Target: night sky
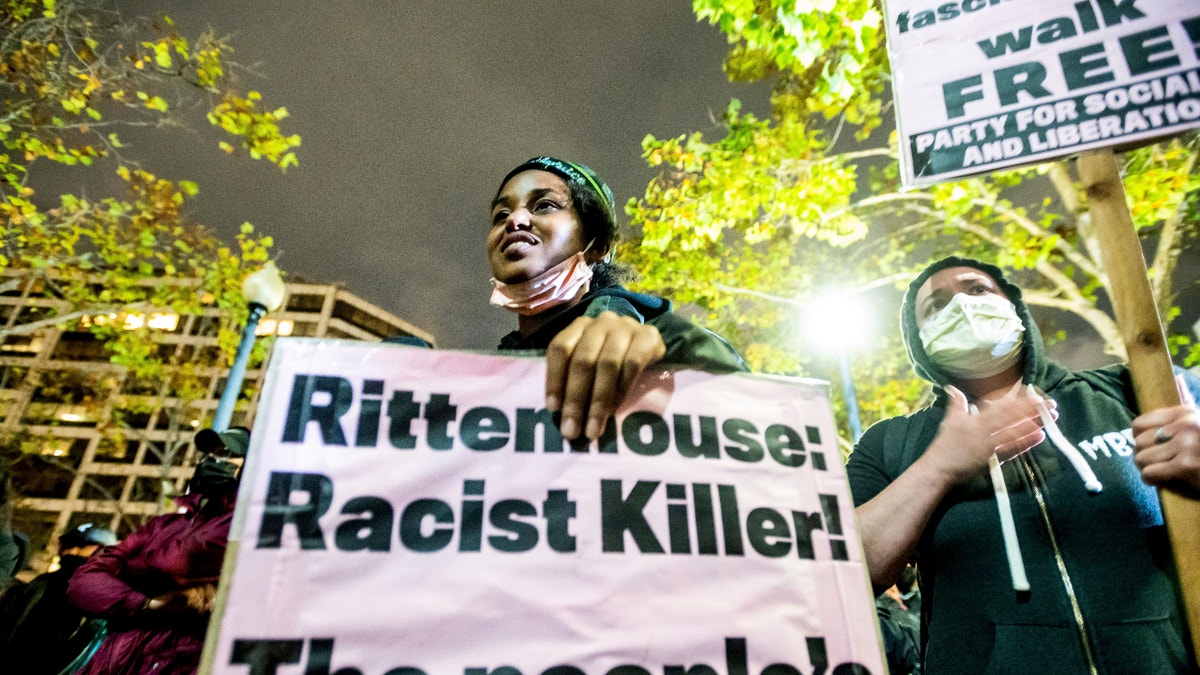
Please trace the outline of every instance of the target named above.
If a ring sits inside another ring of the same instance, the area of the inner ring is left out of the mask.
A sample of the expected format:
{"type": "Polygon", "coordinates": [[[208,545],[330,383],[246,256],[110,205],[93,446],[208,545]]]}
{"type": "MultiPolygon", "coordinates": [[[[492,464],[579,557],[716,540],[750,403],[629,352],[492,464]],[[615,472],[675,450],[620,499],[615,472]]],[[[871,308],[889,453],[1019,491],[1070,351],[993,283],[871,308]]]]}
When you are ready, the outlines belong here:
{"type": "Polygon", "coordinates": [[[728,47],[722,33],[696,21],[687,1],[606,0],[584,3],[541,0],[495,3],[370,1],[366,2],[122,2],[124,12],[171,15],[182,35],[191,37],[208,28],[230,38],[236,62],[254,67],[242,83],[263,93],[267,108],[285,105],[291,114],[283,131],[303,136],[298,165],[283,175],[267,163],[226,155],[215,147],[222,133],[207,127],[199,110],[193,111],[195,132],[122,132],[132,144],[126,153],[162,177],[195,179],[201,187],[190,214],[231,242],[243,220],[275,238],[278,264],[293,277],[316,282],[342,282],[348,290],[433,333],[443,348],[490,349],[516,324],[512,314],[487,305],[489,275],[483,251],[490,202],[504,173],[532,155],[552,154],[590,165],[611,184],[619,203],[641,193],[653,173],[640,157],[640,141],[648,132],[662,137],[710,129],[732,97],[742,98],[748,109],[766,111],[769,86],[729,84],[720,66],[728,47]]]}
{"type": "MultiPolygon", "coordinates": [[[[118,3],[128,15],[171,15],[180,33],[191,38],[208,29],[231,40],[235,61],[250,69],[239,75],[242,87],[262,91],[267,109],[285,105],[291,113],[282,130],[303,136],[298,165],[283,175],[269,163],[225,155],[216,145],[227,136],[206,124],[200,106],[178,110],[192,130],[125,130],[126,156],[163,177],[198,181],[201,194],[191,202],[190,215],[231,242],[245,220],[274,237],[276,262],[295,280],[335,283],[435,335],[440,347],[489,350],[516,324],[512,314],[486,304],[490,289],[483,247],[489,220],[489,203],[506,171],[530,157],[547,153],[590,165],[611,184],[619,204],[642,193],[653,173],[640,157],[640,141],[648,133],[664,138],[698,131],[720,134],[716,122],[732,97],[742,99],[745,111],[768,113],[769,83],[731,85],[720,68],[728,46],[719,30],[696,21],[687,0],[599,0],[587,3],[544,0],[492,3],[383,0],[343,2],[211,2],[138,0],[118,3]]],[[[34,185],[45,199],[66,190],[101,197],[122,189],[110,160],[90,170],[39,164],[34,185]]],[[[1071,316],[1052,312],[1050,329],[1064,328],[1080,338],[1051,346],[1053,356],[1077,368],[1105,363],[1091,332],[1071,316]]],[[[1173,327],[1186,331],[1197,318],[1197,251],[1185,251],[1176,283],[1183,314],[1173,327]]],[[[894,326],[890,315],[877,323],[894,326]]]]}

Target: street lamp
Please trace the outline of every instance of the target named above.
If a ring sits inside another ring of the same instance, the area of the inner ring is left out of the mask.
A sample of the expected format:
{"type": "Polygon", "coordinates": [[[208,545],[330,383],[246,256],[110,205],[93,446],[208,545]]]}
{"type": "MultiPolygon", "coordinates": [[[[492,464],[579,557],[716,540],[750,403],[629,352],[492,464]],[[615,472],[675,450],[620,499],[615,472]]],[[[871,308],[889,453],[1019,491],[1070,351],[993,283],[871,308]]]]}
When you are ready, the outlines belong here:
{"type": "Polygon", "coordinates": [[[858,409],[856,390],[850,371],[848,355],[851,351],[865,346],[874,326],[872,309],[863,302],[859,293],[839,292],[821,296],[804,304],[806,341],[821,350],[836,353],[839,359],[842,387],[853,438],[856,443],[862,434],[862,424],[858,409]]]}
{"type": "Polygon", "coordinates": [[[259,321],[267,312],[276,310],[281,306],[286,292],[285,286],[278,269],[273,262],[267,261],[261,269],[247,276],[242,285],[243,295],[249,304],[249,314],[236,355],[234,363],[231,368],[215,414],[212,429],[218,432],[225,431],[230,423],[235,403],[243,381],[255,338],[256,329],[259,321]]]}

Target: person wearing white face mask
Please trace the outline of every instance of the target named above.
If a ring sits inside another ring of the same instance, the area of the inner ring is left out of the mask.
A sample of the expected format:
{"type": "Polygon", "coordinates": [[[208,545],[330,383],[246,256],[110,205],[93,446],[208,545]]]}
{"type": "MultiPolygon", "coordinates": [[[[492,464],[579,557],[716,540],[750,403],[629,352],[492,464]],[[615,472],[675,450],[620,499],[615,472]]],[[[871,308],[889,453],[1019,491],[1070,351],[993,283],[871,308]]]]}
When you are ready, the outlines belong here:
{"type": "Polygon", "coordinates": [[[724,373],[748,370],[744,361],[726,340],[674,314],[669,300],[625,290],[619,283],[630,274],[613,260],[618,235],[614,199],[607,185],[588,167],[552,157],[537,157],[520,164],[504,177],[493,201],[487,251],[493,277],[491,303],[517,314],[519,328],[503,338],[499,349],[545,352],[547,364],[546,408],[561,413],[561,431],[566,438],[598,438],[635,378],[651,363],[724,373]]]}
{"type": "MultiPolygon", "coordinates": [[[[932,264],[909,286],[901,312],[902,331],[916,373],[933,383],[937,399],[928,409],[875,424],[862,437],[846,464],[871,581],[880,591],[894,583],[909,560],[918,561],[922,588],[924,673],[1187,673],[1189,666],[1161,511],[1152,483],[1194,498],[1200,494],[1200,417],[1193,403],[1138,415],[1126,366],[1072,372],[1044,358],[1041,337],[1016,287],[993,265],[955,256],[932,264]]],[[[1191,376],[1185,383],[1194,392],[1200,382],[1191,376]]]]}
{"type": "MultiPolygon", "coordinates": [[[[1012,303],[1006,297],[989,292],[970,295],[961,292],[955,294],[945,306],[938,310],[921,325],[919,334],[926,353],[930,360],[952,377],[971,380],[994,376],[1012,368],[1020,359],[1025,329],[1012,303]]],[[[937,306],[936,299],[926,303],[931,309],[937,306]]]]}

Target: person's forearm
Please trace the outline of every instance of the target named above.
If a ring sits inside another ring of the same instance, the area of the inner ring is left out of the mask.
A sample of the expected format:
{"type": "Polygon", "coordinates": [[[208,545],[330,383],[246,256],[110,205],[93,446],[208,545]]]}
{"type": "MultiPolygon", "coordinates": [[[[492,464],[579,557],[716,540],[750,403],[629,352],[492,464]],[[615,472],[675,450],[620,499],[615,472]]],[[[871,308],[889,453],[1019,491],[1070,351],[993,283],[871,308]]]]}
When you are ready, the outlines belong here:
{"type": "Polygon", "coordinates": [[[137,615],[145,608],[147,597],[114,577],[94,573],[74,576],[69,584],[68,599],[79,609],[90,615],[108,618],[125,618],[137,615]]]}
{"type": "Polygon", "coordinates": [[[125,618],[136,615],[145,609],[145,604],[148,598],[121,579],[121,572],[126,562],[118,555],[122,545],[96,553],[68,581],[67,597],[71,603],[89,615],[112,618],[125,618]]]}
{"type": "Polygon", "coordinates": [[[889,587],[898,580],[905,566],[911,558],[932,514],[951,486],[952,481],[923,456],[870,501],[858,507],[855,511],[867,565],[873,585],[879,590],[889,587]]]}

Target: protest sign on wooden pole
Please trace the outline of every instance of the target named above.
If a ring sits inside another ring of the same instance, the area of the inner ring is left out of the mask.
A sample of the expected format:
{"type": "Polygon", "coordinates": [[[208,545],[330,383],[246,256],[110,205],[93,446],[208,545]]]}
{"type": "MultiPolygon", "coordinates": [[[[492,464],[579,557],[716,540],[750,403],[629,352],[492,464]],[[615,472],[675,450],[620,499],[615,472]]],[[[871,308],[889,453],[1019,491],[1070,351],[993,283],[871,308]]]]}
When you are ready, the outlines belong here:
{"type": "Polygon", "coordinates": [[[1077,153],[1152,140],[1200,126],[1200,11],[1195,0],[1132,0],[1120,3],[1066,2],[977,2],[945,3],[935,9],[922,0],[887,0],[888,49],[891,60],[903,183],[908,186],[920,186],[1050,160],[1077,153]]]}
{"type": "MultiPolygon", "coordinates": [[[[1101,247],[1104,268],[1108,276],[1114,314],[1125,343],[1135,394],[1140,411],[1179,405],[1180,401],[1163,330],[1149,282],[1142,249],[1133,225],[1116,159],[1110,150],[1083,153],[1078,160],[1079,173],[1088,197],[1091,216],[1101,247]]],[[[1194,655],[1200,653],[1200,503],[1180,496],[1168,490],[1160,490],[1160,497],[1178,573],[1194,655]]]]}
{"type": "MultiPolygon", "coordinates": [[[[1100,265],[1108,277],[1115,318],[1126,345],[1138,408],[1145,411],[1175,405],[1180,401],[1141,246],[1133,226],[1112,147],[1156,141],[1200,126],[1200,10],[1195,0],[1043,2],[951,2],[934,7],[922,0],[883,0],[904,186],[915,187],[1078,155],[1080,175],[1089,198],[1093,226],[1102,245],[1100,265]]],[[[1190,628],[1193,657],[1200,652],[1200,504],[1163,489],[1160,501],[1180,579],[1182,609],[1190,628]]]]}

